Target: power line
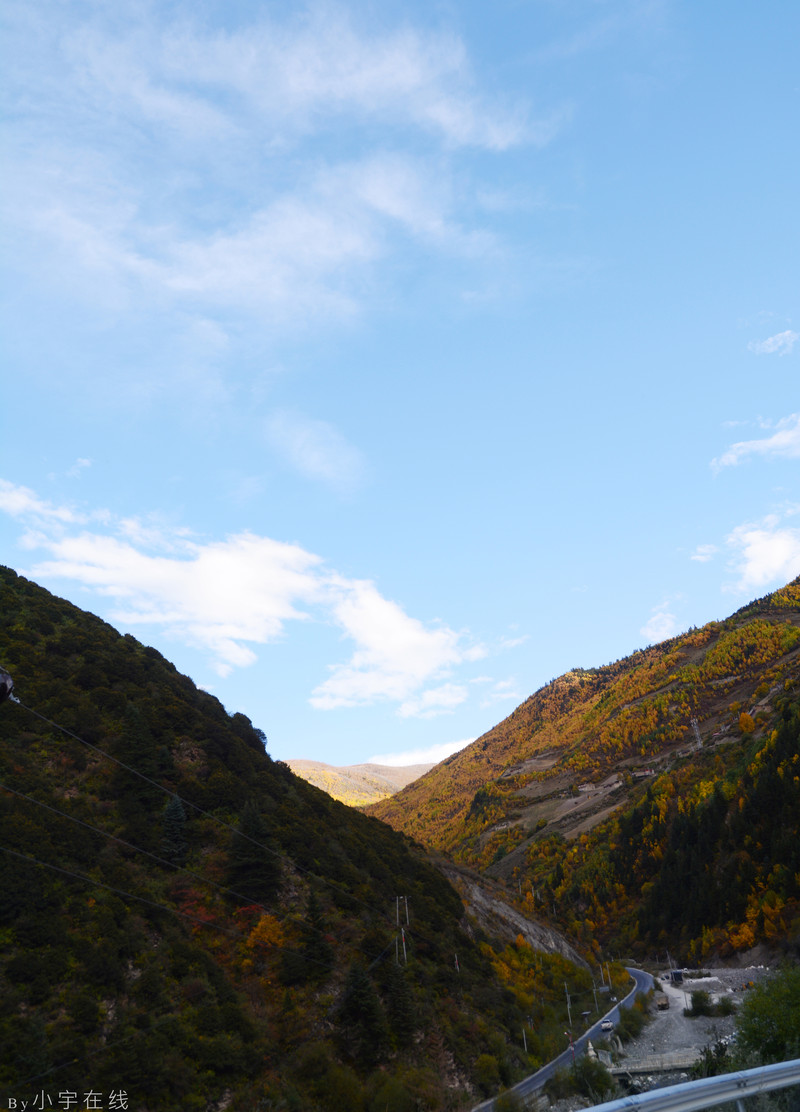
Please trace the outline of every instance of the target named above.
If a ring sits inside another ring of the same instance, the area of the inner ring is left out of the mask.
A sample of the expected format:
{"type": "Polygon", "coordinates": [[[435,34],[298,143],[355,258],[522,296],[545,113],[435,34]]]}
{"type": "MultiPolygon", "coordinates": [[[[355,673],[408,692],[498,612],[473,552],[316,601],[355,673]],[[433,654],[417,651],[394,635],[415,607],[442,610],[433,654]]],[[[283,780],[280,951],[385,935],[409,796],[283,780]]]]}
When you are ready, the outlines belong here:
{"type": "MultiPolygon", "coordinates": [[[[272,910],[262,903],[191,870],[168,860],[96,826],[69,814],[58,808],[16,790],[5,784],[0,783],[0,789],[28,802],[47,810],[132,850],[145,855],[161,865],[183,873],[224,894],[232,895],[242,902],[243,907],[255,907],[269,915],[278,923],[292,922],[322,936],[328,935],[326,930],[316,927],[308,920],[288,912],[280,917],[274,916],[272,910]]],[[[371,956],[356,945],[352,949],[369,957],[371,956]]],[[[283,947],[287,952],[295,952],[283,947]]]]}
{"type": "Polygon", "coordinates": [[[145,897],[139,896],[135,894],[108,884],[93,877],[42,861],[31,855],[25,854],[5,846],[0,846],[0,850],[6,853],[39,866],[111,891],[118,895],[137,901],[187,919],[204,926],[209,926],[222,932],[238,938],[243,937],[241,933],[181,911],[145,897]]]}
{"type": "MultiPolygon", "coordinates": [[[[297,871],[335,891],[339,892],[349,901],[356,902],[391,924],[389,915],[327,878],[314,873],[300,865],[290,857],[262,843],[172,790],[164,786],[128,764],[37,711],[12,695],[11,701],[49,726],[57,730],[134,775],[171,798],[176,798],[199,814],[284,862],[288,862],[297,871]]],[[[417,926],[415,933],[422,940],[434,945],[438,941],[417,926]]],[[[263,906],[251,900],[249,906],[263,906]]],[[[402,897],[406,903],[406,915],[409,916],[406,898],[402,897]]],[[[45,862],[38,863],[48,868],[45,862]]]]}
{"type": "Polygon", "coordinates": [[[92,751],[108,759],[167,795],[178,799],[187,806],[207,818],[284,862],[288,862],[297,871],[315,879],[332,889],[341,893],[349,900],[353,900],[374,913],[390,921],[388,915],[327,878],[321,877],[300,865],[290,857],[260,842],[196,804],[161,784],[104,750],[43,715],[15,698],[18,705],[48,725],[84,745],[92,751]]]}
{"type": "MultiPolygon", "coordinates": [[[[0,846],[0,850],[17,858],[46,869],[110,891],[117,895],[142,903],[188,920],[203,927],[209,927],[242,941],[244,935],[240,931],[227,928],[211,920],[206,920],[161,903],[108,884],[93,877],[42,861],[32,855],[22,853],[5,846],[0,846]]],[[[320,961],[305,953],[272,943],[271,950],[300,956],[304,960],[330,971],[330,964],[320,961]]],[[[66,1068],[78,1060],[74,1058],[55,1067],[26,1079],[19,1084],[25,1085],[66,1068]]],[[[88,1053],[89,1058],[109,1050],[134,1037],[142,1037],[143,1032],[137,1032],[121,1040],[108,1044],[88,1053]]],[[[366,969],[369,971],[382,960],[391,947],[390,942],[366,969]]],[[[163,1022],[176,1017],[174,1012],[157,1022],[163,1022]]]]}
{"type": "MultiPolygon", "coordinates": [[[[42,861],[31,855],[24,854],[5,846],[0,846],[1,851],[41,867],[85,882],[91,885],[104,888],[116,894],[148,905],[193,922],[201,926],[213,928],[238,940],[243,940],[245,936],[242,931],[226,927],[214,921],[201,918],[153,900],[110,885],[93,877],[42,861]]],[[[278,944],[270,944],[273,950],[303,957],[303,959],[329,970],[329,964],[318,960],[303,952],[278,944]]],[[[373,965],[386,953],[389,948],[388,945],[375,961],[373,965]]]]}

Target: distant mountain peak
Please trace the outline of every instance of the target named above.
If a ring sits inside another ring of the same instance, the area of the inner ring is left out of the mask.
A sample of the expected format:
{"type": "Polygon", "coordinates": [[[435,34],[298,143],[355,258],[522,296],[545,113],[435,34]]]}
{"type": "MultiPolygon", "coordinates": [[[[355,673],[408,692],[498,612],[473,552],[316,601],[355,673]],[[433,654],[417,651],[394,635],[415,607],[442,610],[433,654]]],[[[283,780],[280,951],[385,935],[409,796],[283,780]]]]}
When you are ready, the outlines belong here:
{"type": "Polygon", "coordinates": [[[347,766],[335,766],[319,761],[292,758],[285,762],[297,775],[325,791],[335,799],[352,806],[362,806],[377,802],[394,794],[434,767],[432,763],[403,766],[389,766],[371,763],[364,763],[347,766]]]}

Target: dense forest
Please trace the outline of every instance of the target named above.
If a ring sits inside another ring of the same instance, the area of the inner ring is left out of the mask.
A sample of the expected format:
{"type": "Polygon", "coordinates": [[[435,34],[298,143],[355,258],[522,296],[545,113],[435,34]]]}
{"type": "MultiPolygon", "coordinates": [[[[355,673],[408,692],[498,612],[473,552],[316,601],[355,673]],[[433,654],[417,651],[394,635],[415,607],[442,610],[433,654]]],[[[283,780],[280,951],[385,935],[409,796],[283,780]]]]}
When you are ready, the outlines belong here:
{"type": "Polygon", "coordinates": [[[678,762],[650,783],[636,803],[569,844],[557,835],[539,840],[527,849],[525,862],[514,871],[528,886],[543,902],[561,909],[558,922],[588,943],[621,946],[643,956],[669,950],[691,964],[748,950],[760,943],[776,949],[800,948],[800,717],[800,700],[790,695],[780,700],[775,727],[722,753],[688,762],[678,762]]]}
{"type": "Polygon", "coordinates": [[[800,944],[800,862],[796,833],[800,826],[800,580],[749,605],[722,622],[714,622],[604,667],[568,672],[534,694],[505,721],[398,794],[367,810],[458,859],[506,881],[523,909],[546,916],[596,953],[608,946],[644,955],[670,950],[690,962],[747,951],[759,944],[790,949],[800,944]]]}
{"type": "MultiPolygon", "coordinates": [[[[262,1109],[413,1112],[465,1108],[530,1071],[563,1045],[563,982],[590,998],[590,974],[556,958],[490,938],[467,922],[460,898],[415,842],[374,819],[336,802],[267,756],[265,733],[203,692],[155,651],[4,568],[0,572],[0,662],[15,681],[15,697],[0,704],[0,992],[0,1098],[30,1101],[34,1094],[80,1093],[125,1094],[131,1112],[262,1109]],[[521,1030],[535,1020],[536,1032],[525,1050],[521,1030]]],[[[611,968],[621,988],[626,975],[611,968]]]]}

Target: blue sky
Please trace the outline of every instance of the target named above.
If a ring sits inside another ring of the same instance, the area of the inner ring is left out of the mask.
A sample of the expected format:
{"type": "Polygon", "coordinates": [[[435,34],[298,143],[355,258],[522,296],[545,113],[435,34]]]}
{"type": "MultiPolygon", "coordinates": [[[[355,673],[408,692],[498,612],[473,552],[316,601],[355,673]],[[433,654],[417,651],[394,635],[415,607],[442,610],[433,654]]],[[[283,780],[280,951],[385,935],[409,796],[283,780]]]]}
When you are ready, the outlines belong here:
{"type": "Polygon", "coordinates": [[[729,612],[800,573],[800,459],[798,231],[799,6],[791,0],[765,6],[671,0],[523,0],[298,4],[171,0],[11,0],[5,5],[4,366],[0,508],[1,561],[156,648],[268,734],[271,755],[339,763],[437,758],[492,726],[543,683],[573,666],[592,667],[729,612]]]}

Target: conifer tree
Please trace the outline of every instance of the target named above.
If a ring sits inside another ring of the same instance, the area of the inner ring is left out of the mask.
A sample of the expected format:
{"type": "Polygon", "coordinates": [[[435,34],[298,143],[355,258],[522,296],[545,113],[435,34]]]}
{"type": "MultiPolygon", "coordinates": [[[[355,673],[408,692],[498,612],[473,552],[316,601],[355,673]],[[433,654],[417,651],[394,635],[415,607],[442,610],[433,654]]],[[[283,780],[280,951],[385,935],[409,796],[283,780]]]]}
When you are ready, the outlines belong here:
{"type": "Polygon", "coordinates": [[[279,887],[282,874],[279,852],[271,838],[267,823],[254,803],[248,801],[239,820],[239,829],[233,837],[229,852],[228,882],[231,887],[254,903],[265,903],[272,899],[279,887]]]}
{"type": "Polygon", "coordinates": [[[112,790],[118,801],[119,811],[125,823],[123,835],[127,840],[145,848],[155,848],[152,818],[163,801],[163,794],[158,787],[161,777],[159,748],[145,719],[138,707],[129,705],[125,713],[122,732],[115,749],[115,754],[127,767],[117,767],[112,780],[112,790]]]}
{"type": "Polygon", "coordinates": [[[182,802],[178,796],[172,796],[162,812],[162,853],[173,864],[181,866],[185,863],[187,851],[187,844],[185,836],[186,814],[182,802]]]}
{"type": "Polygon", "coordinates": [[[390,1029],[400,1045],[406,1043],[414,1033],[417,1023],[416,1011],[412,992],[405,972],[398,964],[392,963],[389,969],[386,981],[387,997],[387,1010],[390,1029]]]}
{"type": "Polygon", "coordinates": [[[385,1015],[373,983],[362,963],[357,960],[351,966],[347,978],[343,997],[338,1012],[338,1020],[340,1037],[345,1049],[357,1063],[367,1068],[375,1066],[385,1052],[388,1040],[385,1015]]]}
{"type": "Polygon", "coordinates": [[[309,892],[305,921],[301,927],[302,942],[298,950],[284,950],[281,960],[281,982],[287,985],[294,985],[325,978],[334,966],[334,953],[333,948],[325,936],[325,918],[316,890],[312,884],[309,892]]]}
{"type": "Polygon", "coordinates": [[[306,913],[308,925],[305,932],[306,938],[304,948],[305,955],[312,967],[309,971],[309,978],[320,978],[327,975],[334,963],[334,950],[325,935],[326,925],[325,917],[315,887],[311,885],[306,913]]]}

